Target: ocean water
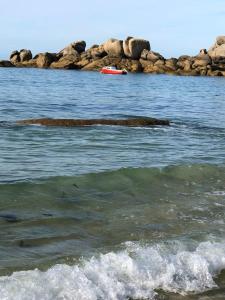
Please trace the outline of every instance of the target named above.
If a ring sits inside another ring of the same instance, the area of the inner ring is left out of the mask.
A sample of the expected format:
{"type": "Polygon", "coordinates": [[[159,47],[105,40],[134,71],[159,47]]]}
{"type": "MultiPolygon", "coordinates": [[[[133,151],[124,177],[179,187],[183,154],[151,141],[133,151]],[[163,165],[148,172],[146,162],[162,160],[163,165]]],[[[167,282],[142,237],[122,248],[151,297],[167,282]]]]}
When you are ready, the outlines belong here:
{"type": "Polygon", "coordinates": [[[0,300],[56,299],[99,300],[148,299],[169,300],[225,299],[225,106],[225,78],[181,77],[161,75],[131,74],[124,76],[106,76],[93,72],[29,69],[2,69],[0,71],[0,271],[0,300]],[[97,126],[72,128],[16,125],[14,121],[29,118],[128,118],[137,116],[167,118],[172,122],[170,127],[129,128],[113,126],[97,126]]]}

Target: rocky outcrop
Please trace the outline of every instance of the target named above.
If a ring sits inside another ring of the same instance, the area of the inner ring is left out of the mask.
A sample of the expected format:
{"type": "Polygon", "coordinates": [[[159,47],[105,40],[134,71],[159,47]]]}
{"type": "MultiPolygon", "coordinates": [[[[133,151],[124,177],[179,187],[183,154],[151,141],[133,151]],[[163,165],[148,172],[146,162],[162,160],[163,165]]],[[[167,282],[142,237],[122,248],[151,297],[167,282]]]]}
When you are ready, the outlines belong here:
{"type": "Polygon", "coordinates": [[[166,59],[159,53],[151,50],[149,41],[142,39],[130,37],[123,41],[116,39],[110,39],[103,44],[99,45],[94,45],[86,50],[86,41],[77,41],[70,44],[58,53],[40,53],[32,58],[32,54],[30,50],[23,49],[19,51],[13,51],[10,56],[10,62],[6,61],[0,61],[0,67],[11,67],[9,66],[24,67],[51,68],[62,69],[100,70],[103,66],[114,66],[120,69],[125,69],[129,72],[140,72],[160,74],[191,75],[196,76],[200,75],[205,76],[225,76],[225,36],[218,36],[215,43],[208,51],[202,48],[196,56],[183,55],[178,58],[172,58],[166,59]]]}
{"type": "Polygon", "coordinates": [[[174,72],[176,71],[178,67],[177,65],[178,59],[174,58],[170,58],[170,59],[165,60],[165,66],[169,72],[174,72]]]}
{"type": "Polygon", "coordinates": [[[30,50],[23,49],[19,51],[16,51],[18,50],[12,52],[10,56],[10,60],[12,64],[15,64],[21,62],[30,61],[28,60],[32,59],[32,54],[30,50]]]}
{"type": "Polygon", "coordinates": [[[20,61],[19,53],[16,49],[16,51],[13,51],[10,56],[10,62],[13,64],[15,64],[20,61]]]}
{"type": "Polygon", "coordinates": [[[20,55],[20,60],[21,62],[28,61],[31,59],[32,59],[32,54],[30,50],[22,49],[20,52],[19,57],[20,55]]]}
{"type": "Polygon", "coordinates": [[[147,126],[153,126],[160,125],[169,126],[170,124],[169,120],[164,120],[152,118],[143,118],[121,119],[53,119],[45,118],[43,119],[32,119],[17,121],[16,123],[19,125],[30,125],[35,124],[47,126],[62,126],[66,127],[83,126],[104,125],[130,126],[134,127],[147,126]]]}
{"type": "Polygon", "coordinates": [[[75,42],[74,42],[69,45],[59,52],[64,56],[67,55],[76,55],[81,53],[85,51],[86,46],[86,42],[84,41],[77,41],[75,42]]]}
{"type": "Polygon", "coordinates": [[[0,67],[15,67],[10,61],[4,60],[0,60],[0,67]]]}
{"type": "Polygon", "coordinates": [[[57,55],[53,53],[52,53],[44,52],[46,53],[41,53],[37,54],[34,58],[36,61],[36,66],[39,68],[48,68],[52,63],[53,62],[57,60],[57,55]]]}
{"type": "Polygon", "coordinates": [[[101,59],[91,60],[90,60],[88,64],[81,69],[84,70],[93,70],[98,71],[103,67],[108,65],[112,65],[117,67],[119,64],[121,60],[120,58],[115,58],[107,56],[101,59]]]}
{"type": "Polygon", "coordinates": [[[135,38],[131,37],[128,37],[123,43],[123,48],[125,56],[132,59],[140,59],[142,51],[145,49],[148,50],[150,50],[150,45],[149,41],[142,39],[135,38]]]}
{"type": "Polygon", "coordinates": [[[108,65],[112,65],[116,67],[118,69],[125,69],[129,72],[141,72],[143,68],[139,60],[132,60],[125,58],[118,58],[106,56],[104,58],[91,61],[91,62],[84,67],[83,66],[83,70],[94,70],[98,71],[99,70],[103,67],[108,65]]]}
{"type": "Polygon", "coordinates": [[[22,68],[26,67],[31,68],[36,68],[38,67],[36,61],[36,59],[32,59],[28,61],[20,62],[16,63],[14,66],[22,68]]]}
{"type": "Polygon", "coordinates": [[[143,72],[147,73],[160,74],[166,73],[165,61],[161,60],[159,60],[154,63],[154,62],[141,59],[140,58],[141,65],[142,63],[143,71],[143,72]]]}
{"type": "Polygon", "coordinates": [[[205,49],[202,49],[198,55],[194,57],[193,58],[193,62],[192,67],[193,71],[191,72],[195,72],[197,76],[198,75],[207,75],[208,72],[212,64],[212,60],[205,49]]]}
{"type": "Polygon", "coordinates": [[[104,45],[95,45],[91,47],[88,52],[89,52],[91,58],[94,59],[102,58],[108,55],[107,54],[107,53],[104,48],[104,45]]]}
{"type": "Polygon", "coordinates": [[[147,51],[149,50],[145,49],[141,52],[141,58],[145,60],[152,61],[154,63],[158,60],[164,60],[164,57],[160,54],[156,52],[152,51],[147,51]]]}
{"type": "Polygon", "coordinates": [[[111,38],[106,42],[105,42],[103,46],[104,50],[110,58],[111,57],[122,57],[124,55],[123,46],[123,41],[111,38]]]}
{"type": "Polygon", "coordinates": [[[215,44],[209,49],[208,53],[212,60],[217,60],[223,58],[225,58],[225,36],[221,36],[217,37],[215,44]]]}
{"type": "MultiPolygon", "coordinates": [[[[144,73],[151,73],[160,74],[165,73],[167,72],[166,61],[164,57],[160,54],[156,52],[150,51],[146,49],[145,49],[141,52],[141,56],[140,61],[142,65],[144,73]]],[[[168,72],[169,74],[169,69],[168,72]]]]}
{"type": "Polygon", "coordinates": [[[212,68],[210,68],[207,72],[207,76],[225,76],[225,71],[215,70],[212,68]]]}
{"type": "Polygon", "coordinates": [[[179,68],[179,69],[184,71],[187,72],[191,71],[192,69],[193,60],[191,56],[185,55],[178,57],[177,65],[179,68]]]}
{"type": "Polygon", "coordinates": [[[206,66],[211,65],[212,61],[211,57],[208,54],[206,50],[201,50],[199,54],[200,55],[195,56],[193,60],[193,68],[204,67],[208,67],[206,66]]]}
{"type": "Polygon", "coordinates": [[[65,55],[61,57],[58,61],[52,62],[50,66],[51,68],[60,69],[78,69],[77,63],[78,63],[80,58],[79,54],[71,54],[69,55],[65,55]]]}

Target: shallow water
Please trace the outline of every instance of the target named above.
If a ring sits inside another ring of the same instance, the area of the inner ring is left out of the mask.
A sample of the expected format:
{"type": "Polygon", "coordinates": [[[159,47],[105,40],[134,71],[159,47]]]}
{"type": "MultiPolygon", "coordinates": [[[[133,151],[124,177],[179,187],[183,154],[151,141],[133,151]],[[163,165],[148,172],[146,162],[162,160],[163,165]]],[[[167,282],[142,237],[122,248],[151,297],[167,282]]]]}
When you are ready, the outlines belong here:
{"type": "Polygon", "coordinates": [[[184,77],[139,74],[123,76],[106,76],[93,72],[63,71],[27,69],[0,69],[0,137],[1,141],[0,154],[0,283],[1,299],[163,299],[223,299],[225,292],[225,217],[225,134],[224,113],[225,109],[224,78],[184,77]],[[101,126],[78,128],[68,128],[33,126],[16,126],[14,121],[27,118],[53,117],[58,118],[122,118],[135,116],[145,116],[170,119],[172,123],[170,127],[136,128],[101,126]]]}

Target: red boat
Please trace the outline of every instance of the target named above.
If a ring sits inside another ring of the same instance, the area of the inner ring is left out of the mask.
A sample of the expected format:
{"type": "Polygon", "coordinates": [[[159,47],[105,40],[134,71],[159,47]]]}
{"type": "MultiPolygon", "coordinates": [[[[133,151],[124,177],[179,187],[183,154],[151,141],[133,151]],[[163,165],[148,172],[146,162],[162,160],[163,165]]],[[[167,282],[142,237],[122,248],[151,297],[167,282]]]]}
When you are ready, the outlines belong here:
{"type": "Polygon", "coordinates": [[[99,71],[103,74],[107,74],[118,75],[126,75],[128,73],[127,70],[124,69],[122,70],[115,69],[117,68],[112,66],[106,66],[108,67],[104,67],[99,71]]]}

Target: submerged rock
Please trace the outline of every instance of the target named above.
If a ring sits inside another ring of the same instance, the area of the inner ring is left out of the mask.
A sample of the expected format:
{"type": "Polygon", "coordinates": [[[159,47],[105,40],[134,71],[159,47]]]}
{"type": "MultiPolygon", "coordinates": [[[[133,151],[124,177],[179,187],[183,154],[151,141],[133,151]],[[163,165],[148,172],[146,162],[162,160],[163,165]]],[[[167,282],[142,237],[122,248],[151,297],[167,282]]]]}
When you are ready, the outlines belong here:
{"type": "Polygon", "coordinates": [[[149,126],[164,125],[169,126],[170,124],[169,120],[164,120],[152,118],[143,118],[121,119],[58,119],[43,118],[39,119],[32,119],[22,120],[15,122],[19,125],[30,125],[34,124],[48,126],[62,126],[66,127],[83,126],[104,125],[123,126],[140,127],[149,126]]]}

